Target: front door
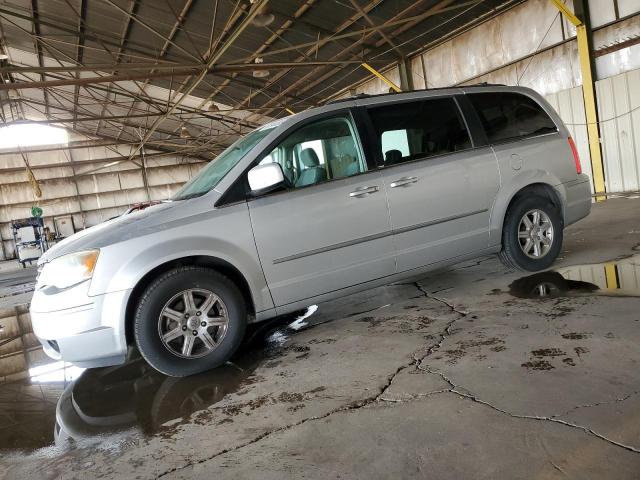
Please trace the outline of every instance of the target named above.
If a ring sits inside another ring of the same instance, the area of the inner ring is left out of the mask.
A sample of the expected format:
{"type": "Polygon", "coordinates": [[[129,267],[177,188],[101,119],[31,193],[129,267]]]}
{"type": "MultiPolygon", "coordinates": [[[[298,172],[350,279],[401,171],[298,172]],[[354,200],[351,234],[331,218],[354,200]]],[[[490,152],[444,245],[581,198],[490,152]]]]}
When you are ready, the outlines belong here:
{"type": "Polygon", "coordinates": [[[439,97],[368,109],[377,138],[376,144],[382,160],[385,187],[388,195],[393,234],[399,272],[457,257],[486,248],[489,242],[490,208],[499,187],[499,178],[496,159],[490,147],[474,148],[461,113],[453,97],[439,97]]]}
{"type": "Polygon", "coordinates": [[[291,188],[249,200],[250,215],[257,248],[267,281],[276,306],[281,306],[393,274],[395,266],[386,196],[381,172],[369,170],[352,117],[348,111],[306,123],[286,135],[260,163],[275,162],[280,163],[291,188]]]}

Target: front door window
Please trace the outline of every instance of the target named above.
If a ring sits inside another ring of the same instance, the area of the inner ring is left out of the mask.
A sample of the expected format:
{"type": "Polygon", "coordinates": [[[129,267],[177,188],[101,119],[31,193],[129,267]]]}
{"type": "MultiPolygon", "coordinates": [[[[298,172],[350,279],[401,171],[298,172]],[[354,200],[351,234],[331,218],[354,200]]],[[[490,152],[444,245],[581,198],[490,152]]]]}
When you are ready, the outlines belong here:
{"type": "Polygon", "coordinates": [[[280,164],[286,177],[294,188],[306,187],[335,179],[347,177],[366,171],[366,165],[358,142],[350,115],[344,115],[327,119],[323,119],[302,127],[291,134],[260,161],[261,164],[275,162],[280,164]]]}

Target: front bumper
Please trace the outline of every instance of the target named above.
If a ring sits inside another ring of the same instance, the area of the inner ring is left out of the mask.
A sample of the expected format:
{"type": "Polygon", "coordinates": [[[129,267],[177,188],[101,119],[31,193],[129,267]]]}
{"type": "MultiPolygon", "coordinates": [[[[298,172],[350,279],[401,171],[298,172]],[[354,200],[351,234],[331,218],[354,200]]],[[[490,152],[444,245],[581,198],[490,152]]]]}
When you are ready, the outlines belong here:
{"type": "Polygon", "coordinates": [[[41,290],[35,290],[30,311],[34,333],[42,345],[46,354],[54,359],[69,362],[81,367],[97,367],[120,364],[124,362],[127,350],[125,332],[125,312],[130,290],[116,292],[94,296],[87,296],[88,285],[73,288],[76,305],[70,307],[68,303],[69,292],[47,294],[41,290]],[[63,295],[57,300],[56,300],[57,295],[63,295]]]}

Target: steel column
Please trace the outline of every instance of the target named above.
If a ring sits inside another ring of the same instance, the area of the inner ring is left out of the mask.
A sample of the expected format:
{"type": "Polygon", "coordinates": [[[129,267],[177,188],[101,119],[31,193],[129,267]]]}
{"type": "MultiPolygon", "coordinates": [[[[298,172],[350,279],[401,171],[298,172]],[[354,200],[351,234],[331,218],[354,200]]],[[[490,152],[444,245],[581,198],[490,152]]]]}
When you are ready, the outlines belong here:
{"type": "MultiPolygon", "coordinates": [[[[604,171],[599,132],[599,122],[596,104],[596,100],[592,68],[592,61],[589,44],[588,26],[579,18],[560,0],[550,0],[570,22],[576,27],[578,48],[582,79],[583,96],[586,116],[588,137],[591,159],[594,189],[596,193],[602,194],[606,192],[604,171]]],[[[596,201],[601,201],[606,198],[602,195],[596,195],[596,201]]]]}

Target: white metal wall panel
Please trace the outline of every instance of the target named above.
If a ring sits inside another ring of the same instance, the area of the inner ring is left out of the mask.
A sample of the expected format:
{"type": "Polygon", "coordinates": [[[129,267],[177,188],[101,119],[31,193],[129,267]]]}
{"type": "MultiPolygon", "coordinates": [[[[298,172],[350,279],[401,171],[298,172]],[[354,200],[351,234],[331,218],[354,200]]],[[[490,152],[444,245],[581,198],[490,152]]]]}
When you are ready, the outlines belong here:
{"type": "Polygon", "coordinates": [[[614,4],[614,0],[589,0],[588,4],[592,28],[598,27],[616,20],[614,4]]]}
{"type": "MultiPolygon", "coordinates": [[[[582,87],[576,87],[565,90],[546,96],[547,101],[553,106],[567,126],[576,144],[580,158],[583,172],[587,174],[592,178],[591,158],[589,150],[585,111],[583,98],[582,87]]],[[[591,182],[591,191],[595,191],[591,182]]]]}
{"type": "Polygon", "coordinates": [[[418,55],[411,59],[411,72],[413,84],[414,89],[422,89],[427,88],[427,83],[425,78],[424,69],[422,62],[422,56],[418,55]]]}
{"type": "Polygon", "coordinates": [[[596,82],[596,88],[600,121],[600,130],[604,161],[606,189],[610,192],[640,191],[640,69],[628,72],[596,82]]]}
{"type": "Polygon", "coordinates": [[[635,291],[635,292],[640,291],[640,265],[631,262],[627,263],[620,263],[617,268],[619,287],[621,290],[630,292],[635,291]]]}
{"type": "Polygon", "coordinates": [[[597,285],[601,289],[607,289],[606,273],[603,265],[583,265],[585,266],[574,267],[570,267],[566,269],[559,269],[559,271],[566,279],[587,282],[597,285]]]}
{"type": "Polygon", "coordinates": [[[468,81],[504,65],[524,57],[538,50],[557,43],[563,40],[562,21],[555,6],[547,0],[530,0],[522,4],[428,51],[423,54],[428,84],[433,87],[443,87],[468,81]]]}
{"type": "Polygon", "coordinates": [[[617,0],[618,4],[619,13],[620,17],[624,17],[635,13],[640,12],[640,2],[637,0],[617,0]]]}
{"type": "MultiPolygon", "coordinates": [[[[640,68],[640,44],[635,44],[595,58],[595,63],[597,79],[603,79],[628,71],[640,68]]],[[[602,29],[595,31],[593,35],[594,48],[596,52],[601,49],[625,42],[631,39],[640,37],[640,14],[614,24],[602,29]]],[[[635,0],[639,9],[640,9],[640,0],[635,0]]]]}

